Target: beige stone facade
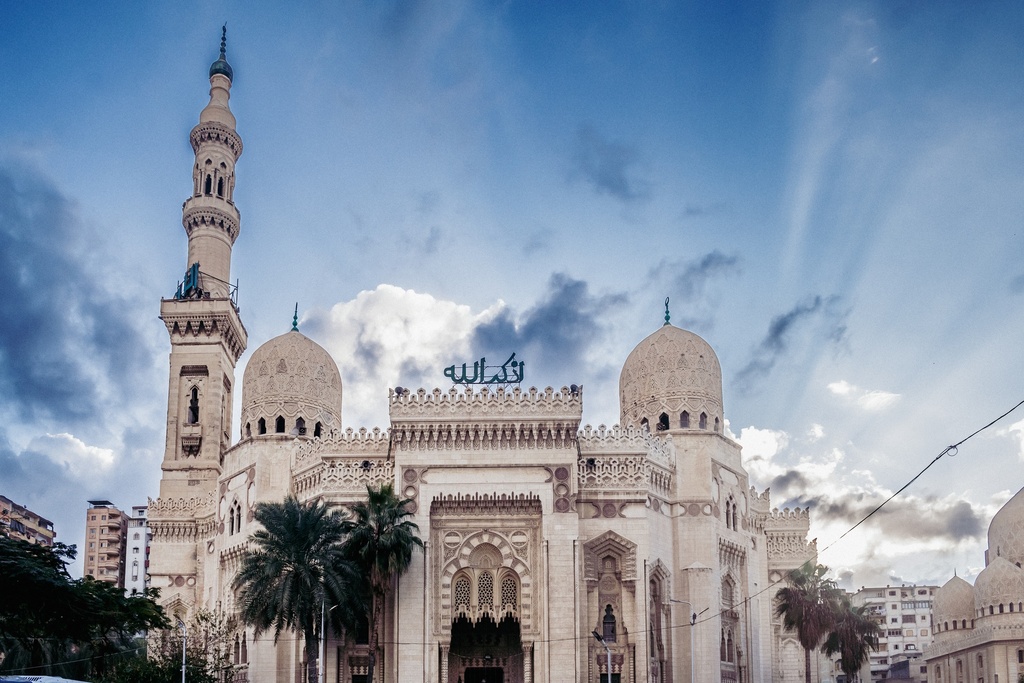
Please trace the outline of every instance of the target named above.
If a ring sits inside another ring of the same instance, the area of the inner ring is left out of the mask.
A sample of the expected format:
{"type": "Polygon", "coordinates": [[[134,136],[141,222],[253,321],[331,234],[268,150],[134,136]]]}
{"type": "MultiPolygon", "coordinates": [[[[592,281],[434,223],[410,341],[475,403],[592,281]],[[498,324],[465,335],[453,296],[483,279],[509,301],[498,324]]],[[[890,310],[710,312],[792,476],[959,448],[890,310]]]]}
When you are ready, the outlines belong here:
{"type": "Polygon", "coordinates": [[[978,575],[973,586],[959,576],[954,576],[936,592],[934,603],[934,642],[924,650],[928,683],[1017,683],[1024,675],[1024,569],[1020,568],[1024,560],[1024,489],[1021,489],[994,517],[989,527],[985,569],[978,575]]]}
{"type": "MultiPolygon", "coordinates": [[[[236,363],[248,340],[229,289],[230,251],[241,224],[230,195],[241,143],[228,108],[230,69],[222,56],[211,70],[211,99],[191,137],[196,156],[194,194],[185,203],[183,223],[189,238],[188,276],[176,296],[161,303],[161,315],[171,337],[167,437],[160,494],[148,507],[152,534],[151,578],[170,612],[235,608],[230,584],[254,527],[253,508],[259,501],[279,501],[287,494],[344,505],[365,497],[366,486],[388,482],[410,500],[426,547],[395,587],[387,610],[378,680],[450,683],[598,682],[607,674],[605,647],[590,634],[600,633],[612,652],[612,681],[673,683],[706,682],[763,683],[803,679],[803,651],[772,614],[773,594],[787,571],[816,556],[807,511],[773,511],[768,493],[754,490],[744,469],[739,445],[724,433],[721,369],[712,348],[697,335],[667,324],[642,341],[625,361],[620,381],[621,425],[613,428],[582,426],[583,387],[388,390],[388,430],[342,428],[342,378],[332,357],[296,329],[266,342],[253,355],[243,373],[241,426],[233,432],[230,413],[236,363]]],[[[294,681],[301,666],[298,639],[285,637],[277,644],[240,629],[237,680],[294,681]]],[[[358,683],[366,673],[366,648],[354,634],[329,636],[326,680],[358,683]]]]}

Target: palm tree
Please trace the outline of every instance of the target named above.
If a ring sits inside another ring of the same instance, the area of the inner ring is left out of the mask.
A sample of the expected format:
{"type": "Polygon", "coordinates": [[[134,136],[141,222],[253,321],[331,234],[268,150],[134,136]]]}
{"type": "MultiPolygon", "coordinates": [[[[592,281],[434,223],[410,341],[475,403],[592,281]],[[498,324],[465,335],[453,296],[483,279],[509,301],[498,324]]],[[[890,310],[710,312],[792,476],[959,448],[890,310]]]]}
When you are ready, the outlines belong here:
{"type": "Polygon", "coordinates": [[[866,615],[867,606],[854,607],[845,594],[836,605],[836,611],[833,616],[833,626],[824,643],[823,650],[829,657],[838,654],[841,669],[846,674],[848,683],[852,683],[857,672],[863,663],[868,660],[870,651],[877,648],[879,626],[866,615]]]}
{"type": "Polygon", "coordinates": [[[332,510],[321,500],[303,504],[290,495],[279,503],[258,503],[255,510],[255,519],[264,527],[250,536],[251,545],[233,582],[233,588],[239,591],[240,616],[244,622],[254,627],[256,636],[273,628],[275,643],[285,629],[302,633],[306,655],[308,683],[316,683],[318,670],[318,645],[320,620],[325,603],[344,604],[351,580],[342,553],[342,543],[345,533],[345,514],[337,510],[332,510]]]}
{"type": "Polygon", "coordinates": [[[353,559],[364,573],[370,589],[369,635],[371,639],[367,683],[372,683],[379,647],[381,626],[384,622],[384,611],[387,595],[397,578],[409,567],[414,549],[423,546],[422,540],[417,536],[418,526],[408,518],[412,515],[407,506],[412,501],[397,497],[391,484],[383,484],[377,489],[367,486],[368,501],[350,505],[351,517],[345,524],[348,535],[345,545],[347,558],[353,559]]]}
{"type": "Polygon", "coordinates": [[[788,577],[789,585],[779,590],[776,596],[776,615],[782,617],[784,628],[795,630],[799,641],[805,650],[805,683],[811,682],[811,650],[816,649],[832,628],[835,606],[839,599],[839,589],[832,580],[825,578],[827,567],[807,563],[790,573],[788,577]]]}

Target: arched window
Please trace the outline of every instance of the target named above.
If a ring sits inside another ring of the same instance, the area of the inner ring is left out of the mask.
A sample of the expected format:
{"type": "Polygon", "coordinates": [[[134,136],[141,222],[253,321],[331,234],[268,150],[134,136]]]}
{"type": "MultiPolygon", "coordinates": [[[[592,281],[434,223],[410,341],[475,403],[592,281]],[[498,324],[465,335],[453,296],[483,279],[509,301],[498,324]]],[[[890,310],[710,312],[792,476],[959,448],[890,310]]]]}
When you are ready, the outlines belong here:
{"type": "Polygon", "coordinates": [[[726,646],[727,661],[730,662],[734,662],[735,657],[734,656],[735,649],[731,630],[728,630],[726,636],[727,639],[726,646]]]}
{"type": "Polygon", "coordinates": [[[478,579],[478,603],[481,608],[493,606],[494,602],[494,579],[492,574],[488,572],[482,572],[478,579]]]}
{"type": "Polygon", "coordinates": [[[642,429],[646,431],[650,430],[649,429],[649,423],[648,419],[645,417],[641,419],[640,424],[642,429]]]}
{"type": "Polygon", "coordinates": [[[668,430],[670,427],[669,417],[666,413],[662,413],[659,417],[658,426],[658,430],[661,431],[668,430]]]}
{"type": "Polygon", "coordinates": [[[720,652],[720,661],[724,662],[727,661],[727,656],[726,639],[725,630],[723,629],[721,633],[720,652]]]}
{"type": "Polygon", "coordinates": [[[246,423],[245,428],[245,437],[247,438],[251,438],[251,428],[249,423],[246,423]]]}
{"type": "Polygon", "coordinates": [[[306,428],[304,419],[301,417],[296,418],[296,428],[298,435],[306,435],[306,428]]]}
{"type": "Polygon", "coordinates": [[[999,612],[1000,614],[1004,613],[1004,606],[1001,602],[999,605],[999,612]]]}
{"type": "Polygon", "coordinates": [[[229,511],[229,535],[233,535],[241,531],[241,506],[237,500],[233,502],[229,511]]]}
{"type": "Polygon", "coordinates": [[[212,176],[207,174],[204,189],[204,194],[208,195],[212,195],[212,176]]]}
{"type": "Polygon", "coordinates": [[[265,418],[261,417],[258,421],[258,434],[263,435],[267,433],[266,424],[265,418]]]}
{"type": "Polygon", "coordinates": [[[224,183],[223,178],[219,178],[217,182],[217,197],[223,197],[224,183]]]}
{"type": "Polygon", "coordinates": [[[243,631],[241,635],[241,664],[247,664],[248,662],[246,633],[243,631]]]}
{"type": "Polygon", "coordinates": [[[690,427],[690,416],[688,411],[683,411],[680,416],[680,427],[686,429],[690,427]]]}
{"type": "Polygon", "coordinates": [[[717,417],[715,417],[714,422],[714,429],[715,433],[720,431],[720,419],[717,417]]]}
{"type": "Polygon", "coordinates": [[[510,576],[505,576],[501,582],[501,610],[518,612],[518,587],[515,579],[510,576]]]}
{"type": "Polygon", "coordinates": [[[199,409],[198,388],[194,386],[191,391],[189,403],[187,420],[188,424],[197,424],[199,421],[199,409]]]}
{"type": "Polygon", "coordinates": [[[602,634],[604,642],[616,642],[616,619],[613,613],[613,609],[611,604],[607,604],[605,610],[605,612],[602,623],[602,634]]]}
{"type": "Polygon", "coordinates": [[[322,426],[320,422],[316,422],[315,424],[314,431],[314,437],[320,438],[322,431],[322,426]]]}
{"type": "Polygon", "coordinates": [[[234,639],[233,652],[233,664],[240,664],[240,640],[237,634],[234,639]]]}
{"type": "Polygon", "coordinates": [[[275,423],[275,433],[285,433],[285,420],[283,416],[277,416],[275,423]]]}
{"type": "Polygon", "coordinates": [[[699,419],[699,428],[703,430],[707,428],[707,413],[701,412],[699,419]]]}
{"type": "Polygon", "coordinates": [[[131,577],[132,581],[137,581],[139,577],[139,563],[136,559],[135,561],[133,561],[131,577]]]}
{"type": "Polygon", "coordinates": [[[461,610],[468,610],[470,603],[470,582],[468,578],[464,577],[460,577],[454,584],[453,595],[453,601],[456,611],[461,610]]]}

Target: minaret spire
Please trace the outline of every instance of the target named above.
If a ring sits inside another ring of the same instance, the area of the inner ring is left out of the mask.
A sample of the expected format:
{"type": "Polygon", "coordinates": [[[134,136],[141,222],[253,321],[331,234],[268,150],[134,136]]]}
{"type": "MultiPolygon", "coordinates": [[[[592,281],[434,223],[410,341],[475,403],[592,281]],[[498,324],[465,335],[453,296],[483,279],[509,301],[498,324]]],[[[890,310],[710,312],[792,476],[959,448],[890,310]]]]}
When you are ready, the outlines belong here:
{"type": "Polygon", "coordinates": [[[298,331],[298,318],[297,314],[298,308],[298,303],[296,302],[295,306],[295,310],[292,323],[292,331],[298,331]]]}
{"type": "Polygon", "coordinates": [[[664,303],[665,307],[665,313],[664,322],[663,326],[670,325],[670,320],[669,303],[670,299],[667,296],[664,303]]]}

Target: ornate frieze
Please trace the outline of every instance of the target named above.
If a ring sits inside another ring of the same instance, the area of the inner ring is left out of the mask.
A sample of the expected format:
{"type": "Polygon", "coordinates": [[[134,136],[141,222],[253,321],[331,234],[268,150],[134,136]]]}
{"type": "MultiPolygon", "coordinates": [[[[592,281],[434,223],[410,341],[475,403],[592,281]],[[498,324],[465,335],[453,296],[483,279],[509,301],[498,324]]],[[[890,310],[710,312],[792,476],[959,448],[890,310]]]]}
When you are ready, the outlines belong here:
{"type": "Polygon", "coordinates": [[[243,147],[240,137],[236,132],[221,123],[212,121],[205,121],[195,126],[190,133],[190,142],[195,153],[198,154],[200,146],[204,143],[214,142],[224,145],[230,149],[236,160],[240,157],[243,147]]]}
{"type": "Polygon", "coordinates": [[[368,486],[376,487],[386,483],[394,483],[394,460],[379,457],[362,459],[349,457],[325,457],[319,466],[310,467],[293,479],[296,493],[303,497],[308,497],[313,494],[331,493],[364,495],[368,486]]]}
{"type": "Polygon", "coordinates": [[[577,462],[577,473],[580,492],[588,491],[612,490],[619,491],[647,491],[649,477],[649,466],[645,455],[612,455],[608,456],[585,456],[577,462]]]}
{"type": "Polygon", "coordinates": [[[524,422],[534,421],[574,423],[572,431],[576,431],[582,412],[582,387],[575,392],[566,387],[556,392],[551,386],[542,391],[532,388],[524,391],[519,388],[473,391],[470,387],[462,391],[454,387],[446,392],[440,389],[396,392],[389,389],[389,407],[392,424],[435,422],[473,422],[497,419],[512,419],[524,422]]]}
{"type": "Polygon", "coordinates": [[[213,513],[216,503],[214,494],[211,492],[205,496],[188,497],[148,499],[148,515],[150,519],[189,519],[213,513]]]}
{"type": "Polygon", "coordinates": [[[616,559],[622,582],[634,585],[638,577],[637,571],[636,544],[610,530],[584,543],[584,579],[589,583],[596,585],[600,578],[602,566],[601,562],[603,558],[611,555],[616,559]]]}

